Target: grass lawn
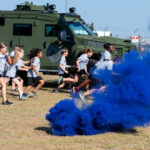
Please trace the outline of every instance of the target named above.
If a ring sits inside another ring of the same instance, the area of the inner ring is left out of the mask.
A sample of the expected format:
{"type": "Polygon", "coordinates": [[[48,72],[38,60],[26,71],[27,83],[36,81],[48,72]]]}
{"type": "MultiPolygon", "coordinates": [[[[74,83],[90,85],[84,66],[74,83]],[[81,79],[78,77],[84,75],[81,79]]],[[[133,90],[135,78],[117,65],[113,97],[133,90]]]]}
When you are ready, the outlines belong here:
{"type": "MultiPolygon", "coordinates": [[[[66,98],[70,98],[70,95],[66,93],[62,93],[54,94],[49,92],[53,88],[45,87],[38,92],[39,98],[31,98],[25,101],[19,101],[14,94],[18,95],[18,92],[14,93],[10,92],[10,86],[8,89],[8,96],[9,100],[14,102],[14,105],[10,106],[4,106],[0,105],[0,150],[150,150],[150,127],[144,128],[136,128],[135,131],[129,131],[117,133],[107,133],[98,135],[90,136],[84,136],[64,137],[60,137],[51,135],[51,131],[47,121],[45,119],[45,114],[48,113],[49,109],[61,100],[66,98]]],[[[57,77],[51,76],[43,76],[47,80],[57,79],[57,77]]]]}

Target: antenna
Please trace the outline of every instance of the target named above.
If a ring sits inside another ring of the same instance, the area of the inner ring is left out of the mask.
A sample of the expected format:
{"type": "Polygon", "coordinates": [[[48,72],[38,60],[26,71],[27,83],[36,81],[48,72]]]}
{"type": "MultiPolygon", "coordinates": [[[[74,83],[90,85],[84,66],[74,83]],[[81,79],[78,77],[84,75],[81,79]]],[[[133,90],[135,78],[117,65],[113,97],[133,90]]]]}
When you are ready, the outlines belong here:
{"type": "Polygon", "coordinates": [[[135,29],[134,34],[135,35],[138,31],[138,29],[135,29]]]}

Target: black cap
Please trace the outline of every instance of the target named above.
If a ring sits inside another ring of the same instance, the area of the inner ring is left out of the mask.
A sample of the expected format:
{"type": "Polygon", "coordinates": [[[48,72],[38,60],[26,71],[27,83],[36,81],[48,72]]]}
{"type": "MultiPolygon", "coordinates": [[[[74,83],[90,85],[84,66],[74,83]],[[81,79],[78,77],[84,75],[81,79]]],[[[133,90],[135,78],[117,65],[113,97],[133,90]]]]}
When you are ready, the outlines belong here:
{"type": "Polygon", "coordinates": [[[51,5],[49,6],[50,10],[55,10],[56,9],[56,5],[52,4],[54,5],[51,5]]]}

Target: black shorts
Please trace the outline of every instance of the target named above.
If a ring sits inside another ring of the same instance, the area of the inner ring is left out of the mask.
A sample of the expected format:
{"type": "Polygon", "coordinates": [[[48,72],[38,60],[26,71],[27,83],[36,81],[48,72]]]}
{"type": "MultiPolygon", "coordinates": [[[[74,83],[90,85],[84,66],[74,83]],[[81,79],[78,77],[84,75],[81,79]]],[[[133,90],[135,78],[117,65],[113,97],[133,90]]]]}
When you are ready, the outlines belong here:
{"type": "Polygon", "coordinates": [[[7,78],[11,80],[12,80],[16,78],[20,79],[19,78],[18,76],[12,77],[4,76],[7,78]]]}
{"type": "Polygon", "coordinates": [[[78,75],[81,76],[86,74],[85,70],[80,70],[80,72],[78,72],[78,75]]]}
{"type": "Polygon", "coordinates": [[[38,81],[43,80],[42,77],[38,76],[39,77],[27,77],[27,85],[30,86],[35,86],[40,82],[38,81]]]}
{"type": "Polygon", "coordinates": [[[0,74],[0,78],[4,77],[2,76],[4,75],[0,74]]]}
{"type": "Polygon", "coordinates": [[[68,76],[70,75],[65,73],[63,74],[59,74],[59,76],[62,76],[64,78],[70,77],[68,76]]]}
{"type": "Polygon", "coordinates": [[[68,70],[70,75],[71,75],[75,76],[78,72],[76,71],[79,69],[75,68],[69,68],[68,70]]]}

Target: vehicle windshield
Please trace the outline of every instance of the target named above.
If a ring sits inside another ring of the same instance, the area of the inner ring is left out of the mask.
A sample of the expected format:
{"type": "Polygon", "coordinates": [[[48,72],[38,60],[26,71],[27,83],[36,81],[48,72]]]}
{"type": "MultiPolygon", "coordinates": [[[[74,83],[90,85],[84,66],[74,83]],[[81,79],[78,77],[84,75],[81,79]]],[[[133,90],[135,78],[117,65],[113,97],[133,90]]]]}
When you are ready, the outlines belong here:
{"type": "Polygon", "coordinates": [[[69,22],[68,25],[69,27],[75,34],[80,35],[89,35],[96,36],[96,34],[92,31],[93,30],[89,28],[86,24],[82,24],[77,22],[69,22]]]}
{"type": "Polygon", "coordinates": [[[84,28],[90,33],[90,35],[96,36],[96,35],[93,31],[87,24],[83,24],[84,28]]]}

